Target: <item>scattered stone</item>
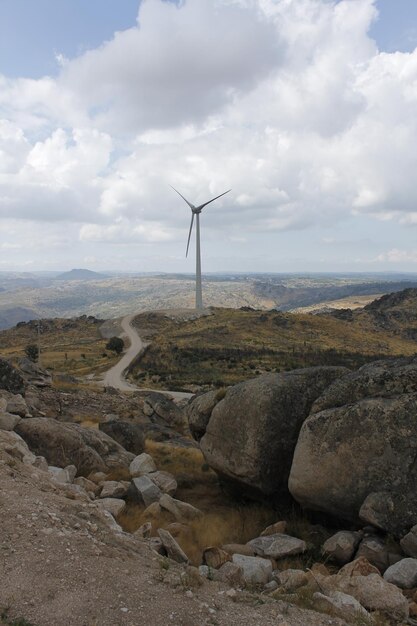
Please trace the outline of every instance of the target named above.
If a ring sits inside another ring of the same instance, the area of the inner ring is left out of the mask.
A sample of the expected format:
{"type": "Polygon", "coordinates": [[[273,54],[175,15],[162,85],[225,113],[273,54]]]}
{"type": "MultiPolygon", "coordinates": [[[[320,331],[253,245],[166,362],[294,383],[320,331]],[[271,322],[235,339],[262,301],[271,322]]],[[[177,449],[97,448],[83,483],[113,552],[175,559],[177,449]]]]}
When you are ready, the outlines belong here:
{"type": "Polygon", "coordinates": [[[367,576],[371,574],[376,574],[380,575],[379,570],[373,565],[364,557],[360,557],[342,567],[339,571],[339,574],[347,577],[360,576],[367,576]]]}
{"type": "Polygon", "coordinates": [[[272,592],[277,590],[278,588],[278,584],[276,580],[271,580],[270,582],[265,585],[264,586],[264,592],[267,593],[272,593],[272,592]]]}
{"type": "Polygon", "coordinates": [[[272,574],[272,564],[270,560],[257,557],[250,557],[238,554],[234,554],[232,559],[235,564],[242,568],[245,582],[249,585],[258,585],[256,584],[265,585],[270,581],[272,574]]]}
{"type": "Polygon", "coordinates": [[[178,486],[176,481],[173,475],[167,472],[163,471],[158,471],[148,474],[149,477],[156,485],[162,492],[172,496],[176,491],[178,486]]]}
{"type": "Polygon", "coordinates": [[[177,562],[182,563],[188,563],[189,559],[182,549],[169,532],[163,529],[159,529],[158,534],[167,553],[169,558],[177,562]]]}
{"type": "Polygon", "coordinates": [[[350,619],[358,620],[358,618],[363,618],[367,620],[371,619],[370,615],[358,601],[354,597],[338,591],[335,591],[325,595],[319,592],[314,593],[313,598],[314,602],[314,606],[317,610],[330,613],[336,617],[339,617],[345,620],[350,619]]]}
{"type": "Polygon", "coordinates": [[[121,482],[113,481],[104,481],[102,485],[102,489],[100,493],[100,498],[123,498],[127,492],[127,488],[121,482]]]}
{"type": "Polygon", "coordinates": [[[27,404],[25,400],[20,393],[16,395],[12,395],[7,401],[7,409],[6,407],[7,412],[13,414],[18,415],[23,418],[30,414],[27,404]]]}
{"type": "Polygon", "coordinates": [[[94,482],[84,477],[78,477],[74,479],[74,484],[78,485],[88,493],[92,493],[96,496],[100,491],[100,487],[94,482]]]}
{"type": "Polygon", "coordinates": [[[109,512],[115,518],[125,509],[126,505],[125,501],[117,498],[104,498],[96,501],[97,505],[101,508],[109,512]]]}
{"type": "Polygon", "coordinates": [[[20,416],[5,412],[1,412],[0,415],[0,430],[13,431],[15,427],[19,422],[22,418],[20,416]]]}
{"type": "Polygon", "coordinates": [[[224,544],[222,547],[223,550],[227,552],[232,556],[235,554],[240,554],[246,556],[255,556],[255,552],[253,548],[246,544],[224,544]]]}
{"type": "Polygon", "coordinates": [[[35,461],[33,462],[33,466],[45,472],[48,472],[48,466],[47,462],[45,458],[41,456],[37,456],[36,458],[35,456],[35,461]]]}
{"type": "Polygon", "coordinates": [[[167,553],[160,538],[156,537],[151,537],[149,540],[149,547],[157,553],[165,557],[167,553]]]}
{"type": "Polygon", "coordinates": [[[161,508],[158,502],[154,502],[148,506],[143,513],[143,518],[149,519],[149,518],[155,520],[159,518],[161,514],[161,508]]]}
{"type": "Polygon", "coordinates": [[[410,529],[410,530],[400,541],[401,548],[402,548],[405,554],[413,558],[417,558],[417,524],[410,529]]]}
{"type": "Polygon", "coordinates": [[[279,521],[269,526],[263,531],[262,531],[260,535],[261,537],[266,536],[277,534],[285,534],[287,527],[287,522],[285,521],[279,521]]]}
{"type": "Polygon", "coordinates": [[[182,432],[184,432],[188,426],[185,414],[173,401],[163,394],[152,392],[146,396],[144,404],[146,404],[152,408],[155,414],[159,417],[169,426],[173,427],[182,432]]]}
{"type": "Polygon", "coordinates": [[[106,417],[112,419],[108,419],[104,422],[99,424],[99,429],[105,433],[117,442],[126,450],[136,455],[140,455],[145,450],[145,438],[143,428],[139,425],[113,418],[116,416],[111,415],[106,417]]]}
{"type": "Polygon", "coordinates": [[[88,476],[88,480],[92,481],[98,485],[100,485],[107,479],[107,475],[103,472],[93,472],[88,476]]]}
{"type": "Polygon", "coordinates": [[[390,566],[384,573],[384,579],[402,589],[409,589],[417,587],[417,559],[411,558],[405,558],[390,566]]]}
{"type": "Polygon", "coordinates": [[[151,537],[152,531],[152,524],[151,522],[147,522],[143,524],[134,532],[134,536],[139,537],[137,538],[147,539],[151,537]]]}
{"type": "Polygon", "coordinates": [[[215,569],[219,569],[223,565],[229,561],[231,561],[231,557],[229,553],[222,549],[218,547],[207,547],[203,552],[203,559],[204,563],[210,567],[215,569]]]}
{"type": "Polygon", "coordinates": [[[309,582],[309,578],[306,572],[302,570],[292,569],[288,569],[283,571],[277,571],[277,570],[273,572],[273,579],[277,582],[279,587],[283,587],[285,591],[290,593],[294,592],[301,587],[305,586],[309,582]]]}
{"type": "Polygon", "coordinates": [[[256,538],[248,542],[248,545],[254,550],[257,555],[264,557],[269,557],[274,559],[278,559],[293,555],[302,554],[306,549],[306,543],[302,540],[283,534],[276,534],[257,538],[256,538]]]}
{"type": "Polygon", "coordinates": [[[162,508],[172,513],[177,521],[189,520],[198,518],[202,516],[202,512],[195,507],[189,504],[173,498],[167,494],[163,494],[160,498],[159,503],[162,508]]]}
{"type": "Polygon", "coordinates": [[[0,449],[2,449],[11,456],[26,464],[32,465],[36,461],[36,456],[31,452],[23,439],[14,431],[10,431],[0,430],[0,449]]]}
{"type": "Polygon", "coordinates": [[[332,591],[338,591],[352,596],[366,609],[370,611],[380,611],[385,613],[394,619],[401,620],[408,617],[408,601],[399,588],[383,579],[380,574],[373,573],[366,576],[356,575],[357,576],[348,575],[344,572],[340,571],[337,575],[324,577],[319,574],[315,574],[315,579],[321,591],[327,595],[332,591]]]}
{"type": "Polygon", "coordinates": [[[220,577],[220,580],[228,584],[233,587],[244,587],[245,583],[244,573],[242,567],[230,561],[225,563],[218,569],[218,573],[220,577]]]}
{"type": "Polygon", "coordinates": [[[73,483],[75,477],[77,472],[77,468],[73,465],[70,465],[64,468],[61,468],[53,466],[49,466],[48,469],[54,480],[59,483],[65,484],[69,484],[73,483]]]}
{"type": "Polygon", "coordinates": [[[139,477],[133,478],[132,483],[138,497],[142,500],[146,507],[147,507],[151,504],[160,500],[162,494],[160,490],[152,481],[147,475],[143,475],[139,477]]]}
{"type": "Polygon", "coordinates": [[[148,474],[152,472],[156,472],[157,468],[153,459],[150,455],[146,453],[142,453],[134,458],[130,464],[129,468],[130,474],[133,478],[148,474]]]}
{"type": "Polygon", "coordinates": [[[348,563],[352,558],[361,540],[362,536],[357,532],[339,531],[325,542],[322,549],[324,554],[333,560],[341,564],[348,563]]]}
{"type": "Polygon", "coordinates": [[[383,541],[378,536],[370,536],[364,538],[360,545],[356,554],[356,558],[364,557],[382,573],[386,570],[389,565],[389,556],[388,551],[383,541]]]}

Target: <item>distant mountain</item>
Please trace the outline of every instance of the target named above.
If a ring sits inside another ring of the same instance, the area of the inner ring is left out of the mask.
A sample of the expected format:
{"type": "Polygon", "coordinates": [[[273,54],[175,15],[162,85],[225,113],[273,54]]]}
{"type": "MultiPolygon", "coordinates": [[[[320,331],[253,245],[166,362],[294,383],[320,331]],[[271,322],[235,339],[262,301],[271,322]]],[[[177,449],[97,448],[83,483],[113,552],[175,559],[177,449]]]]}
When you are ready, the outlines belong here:
{"type": "Polygon", "coordinates": [[[71,271],[65,272],[56,276],[56,280],[62,280],[66,281],[77,280],[99,280],[103,279],[108,278],[105,274],[98,273],[87,269],[72,269],[71,271]]]}
{"type": "Polygon", "coordinates": [[[23,321],[27,322],[38,318],[38,314],[32,309],[20,306],[10,307],[0,309],[0,330],[6,329],[10,328],[14,326],[19,322],[23,321]]]}

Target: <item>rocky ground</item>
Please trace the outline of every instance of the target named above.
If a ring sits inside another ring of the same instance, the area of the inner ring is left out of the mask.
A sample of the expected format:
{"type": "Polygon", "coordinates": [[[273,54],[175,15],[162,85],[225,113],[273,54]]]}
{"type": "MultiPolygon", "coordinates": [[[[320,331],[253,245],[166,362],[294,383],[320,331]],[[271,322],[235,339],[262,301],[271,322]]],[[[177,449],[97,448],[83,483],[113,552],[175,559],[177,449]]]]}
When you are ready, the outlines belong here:
{"type": "Polygon", "coordinates": [[[373,363],[353,373],[343,368],[320,367],[260,377],[229,389],[226,393],[209,392],[182,406],[156,393],[125,395],[114,390],[66,389],[54,387],[48,374],[24,363],[19,371],[0,358],[0,614],[2,623],[11,626],[122,626],[179,624],[187,626],[256,624],[286,626],[417,624],[417,511],[413,494],[417,360],[412,358],[373,363]],[[312,525],[308,538],[280,517],[244,542],[207,544],[195,563],[188,552],[196,523],[208,514],[180,497],[181,466],[174,476],[145,450],[145,440],[163,441],[172,452],[200,446],[208,462],[225,482],[244,493],[273,499],[289,498],[288,481],[295,497],[306,500],[308,508],[342,514],[337,531],[312,525]],[[136,506],[141,510],[141,526],[134,525],[130,534],[121,528],[124,511],[136,506]],[[300,491],[300,473],[306,472],[302,486],[317,477],[308,491],[300,491]],[[327,456],[332,462],[332,472],[326,471],[327,456]],[[355,490],[347,478],[356,476],[355,490]],[[361,453],[359,468],[352,460],[361,453]],[[300,445],[309,452],[299,456],[300,445]],[[339,464],[349,462],[349,472],[339,464]]]}

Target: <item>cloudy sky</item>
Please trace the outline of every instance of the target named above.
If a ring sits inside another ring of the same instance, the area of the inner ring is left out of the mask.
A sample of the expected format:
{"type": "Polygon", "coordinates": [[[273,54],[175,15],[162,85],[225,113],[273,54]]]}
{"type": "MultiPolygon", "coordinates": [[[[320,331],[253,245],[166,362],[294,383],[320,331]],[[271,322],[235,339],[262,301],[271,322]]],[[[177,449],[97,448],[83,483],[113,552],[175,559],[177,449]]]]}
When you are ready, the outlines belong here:
{"type": "Polygon", "coordinates": [[[169,186],[174,186],[196,204],[232,187],[232,191],[202,213],[203,271],[417,271],[417,1],[413,0],[127,0],[1,0],[0,5],[0,270],[43,270],[79,267],[139,271],[193,271],[193,253],[185,260],[190,210],[169,186]]]}

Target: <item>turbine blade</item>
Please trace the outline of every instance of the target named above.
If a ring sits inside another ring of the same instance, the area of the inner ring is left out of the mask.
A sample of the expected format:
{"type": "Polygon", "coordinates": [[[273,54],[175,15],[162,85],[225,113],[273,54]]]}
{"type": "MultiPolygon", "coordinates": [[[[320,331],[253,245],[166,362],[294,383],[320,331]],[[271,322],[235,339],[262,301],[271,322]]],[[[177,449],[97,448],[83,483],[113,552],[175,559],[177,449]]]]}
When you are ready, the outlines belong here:
{"type": "Polygon", "coordinates": [[[186,202],[191,209],[193,209],[195,208],[194,205],[189,202],[180,192],[170,185],[173,190],[186,202]]]}
{"type": "Polygon", "coordinates": [[[207,205],[224,195],[230,192],[231,190],[230,188],[228,191],[224,192],[221,194],[212,199],[205,203],[197,207],[197,209],[201,209],[200,210],[206,206],[207,205]]]}
{"type": "Polygon", "coordinates": [[[190,227],[188,239],[186,253],[186,257],[188,256],[189,246],[190,244],[190,240],[192,232],[193,225],[194,219],[194,213],[192,213],[192,217],[190,227]]]}

